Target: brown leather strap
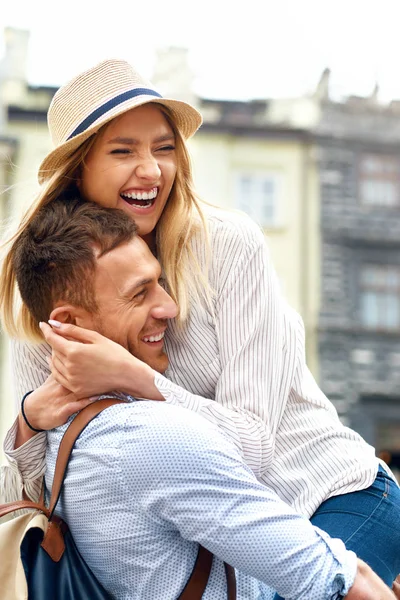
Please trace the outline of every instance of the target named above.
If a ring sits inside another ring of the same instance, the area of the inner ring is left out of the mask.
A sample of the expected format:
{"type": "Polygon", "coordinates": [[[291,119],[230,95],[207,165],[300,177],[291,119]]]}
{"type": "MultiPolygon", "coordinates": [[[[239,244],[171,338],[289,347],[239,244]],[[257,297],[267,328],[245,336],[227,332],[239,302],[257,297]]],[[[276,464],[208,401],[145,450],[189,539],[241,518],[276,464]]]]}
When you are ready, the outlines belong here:
{"type": "MultiPolygon", "coordinates": [[[[198,554],[191,576],[178,600],[201,600],[206,588],[211,570],[213,561],[213,554],[200,545],[198,554]]],[[[236,591],[236,580],[235,571],[231,566],[226,563],[224,563],[225,572],[227,584],[227,600],[236,600],[237,596],[236,591]]]]}
{"type": "Polygon", "coordinates": [[[49,510],[50,513],[49,520],[52,519],[61,491],[62,485],[64,480],[69,459],[74,445],[77,438],[90,422],[94,418],[105,409],[115,404],[120,404],[126,402],[118,399],[101,399],[81,410],[73,420],[65,432],[60,444],[56,463],[50,501],[49,510]]]}
{"type": "Polygon", "coordinates": [[[0,518],[8,514],[17,510],[26,509],[35,509],[40,511],[44,513],[48,518],[50,515],[50,511],[46,508],[44,504],[38,503],[33,502],[29,500],[20,500],[22,501],[17,501],[0,505],[0,518]]]}
{"type": "Polygon", "coordinates": [[[226,577],[227,583],[228,596],[228,600],[236,600],[237,596],[236,591],[237,591],[236,584],[236,579],[235,572],[234,568],[229,565],[226,563],[224,563],[226,577]]]}
{"type": "Polygon", "coordinates": [[[213,554],[200,545],[196,561],[191,575],[183,591],[179,597],[179,600],[201,600],[207,585],[213,562],[213,554]]]}

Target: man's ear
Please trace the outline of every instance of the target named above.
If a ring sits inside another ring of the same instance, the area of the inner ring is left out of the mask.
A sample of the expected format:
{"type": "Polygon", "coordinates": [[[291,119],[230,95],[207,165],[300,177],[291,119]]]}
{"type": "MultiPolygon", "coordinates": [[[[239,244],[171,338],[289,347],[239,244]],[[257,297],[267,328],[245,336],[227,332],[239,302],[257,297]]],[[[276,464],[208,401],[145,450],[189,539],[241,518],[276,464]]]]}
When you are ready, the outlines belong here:
{"type": "Polygon", "coordinates": [[[85,327],[89,329],[92,321],[92,316],[85,309],[81,307],[77,307],[71,304],[63,304],[55,308],[54,308],[50,315],[50,319],[58,321],[62,323],[67,323],[85,327]]]}

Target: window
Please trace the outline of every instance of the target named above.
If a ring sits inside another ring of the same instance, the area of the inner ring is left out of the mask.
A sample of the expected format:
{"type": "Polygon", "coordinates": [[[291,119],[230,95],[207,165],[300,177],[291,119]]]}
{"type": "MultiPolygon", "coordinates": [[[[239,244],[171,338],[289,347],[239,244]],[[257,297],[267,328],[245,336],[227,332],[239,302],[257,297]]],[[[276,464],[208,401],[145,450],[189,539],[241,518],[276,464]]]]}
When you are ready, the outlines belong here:
{"type": "Polygon", "coordinates": [[[244,211],[258,223],[262,227],[275,227],[280,225],[279,220],[279,213],[282,183],[280,177],[275,174],[251,173],[242,173],[237,176],[235,206],[240,210],[244,211]]]}
{"type": "Polygon", "coordinates": [[[398,160],[392,156],[366,155],[360,159],[360,200],[362,204],[370,206],[393,207],[400,206],[400,164],[398,160]]]}
{"type": "Polygon", "coordinates": [[[361,270],[361,322],[366,328],[378,330],[400,330],[400,266],[366,265],[361,270]]]}

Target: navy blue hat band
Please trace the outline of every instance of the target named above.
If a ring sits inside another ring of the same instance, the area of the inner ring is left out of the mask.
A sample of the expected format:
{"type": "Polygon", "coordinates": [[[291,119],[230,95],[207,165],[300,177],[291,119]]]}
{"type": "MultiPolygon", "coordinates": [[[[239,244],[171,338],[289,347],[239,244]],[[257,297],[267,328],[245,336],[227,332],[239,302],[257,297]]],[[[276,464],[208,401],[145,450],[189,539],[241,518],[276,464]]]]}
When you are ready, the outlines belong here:
{"type": "Polygon", "coordinates": [[[69,140],[83,132],[95,122],[99,118],[113,108],[126,101],[127,100],[140,95],[148,95],[163,98],[160,94],[151,89],[141,88],[137,88],[125,92],[108,101],[94,111],[87,117],[81,123],[66,140],[69,140]]]}

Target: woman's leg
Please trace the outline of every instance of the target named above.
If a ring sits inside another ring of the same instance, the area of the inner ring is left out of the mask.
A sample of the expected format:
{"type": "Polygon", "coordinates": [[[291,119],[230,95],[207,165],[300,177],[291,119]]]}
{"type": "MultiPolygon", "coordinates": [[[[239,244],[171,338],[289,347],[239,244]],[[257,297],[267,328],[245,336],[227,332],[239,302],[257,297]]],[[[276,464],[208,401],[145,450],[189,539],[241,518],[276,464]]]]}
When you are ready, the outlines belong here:
{"type": "MultiPolygon", "coordinates": [[[[334,538],[340,538],[345,542],[347,549],[352,550],[363,560],[391,587],[396,577],[400,572],[400,489],[380,466],[375,482],[368,489],[333,497],[323,502],[311,518],[311,522],[334,538]]],[[[276,595],[274,600],[280,600],[280,596],[276,595]]]]}

